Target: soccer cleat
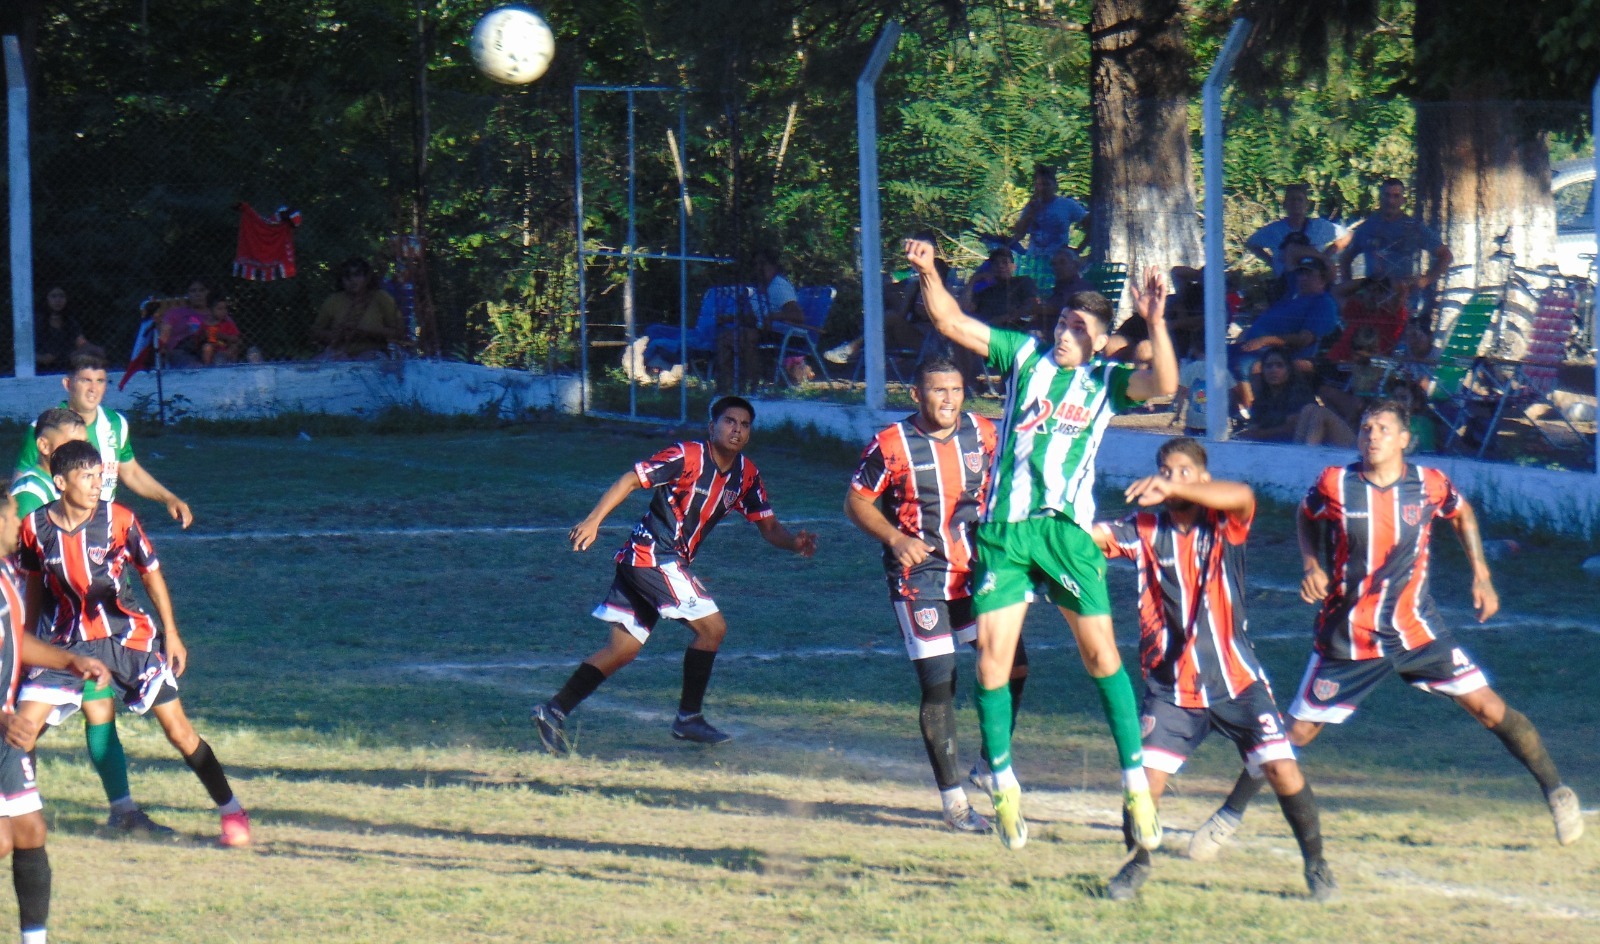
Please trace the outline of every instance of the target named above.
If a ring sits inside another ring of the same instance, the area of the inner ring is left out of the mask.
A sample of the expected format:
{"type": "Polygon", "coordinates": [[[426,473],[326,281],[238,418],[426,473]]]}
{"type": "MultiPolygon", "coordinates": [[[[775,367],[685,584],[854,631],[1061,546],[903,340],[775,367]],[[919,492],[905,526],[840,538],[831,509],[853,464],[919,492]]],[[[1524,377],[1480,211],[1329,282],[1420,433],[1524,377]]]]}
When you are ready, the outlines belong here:
{"type": "Polygon", "coordinates": [[[1563,785],[1550,792],[1547,798],[1555,826],[1558,843],[1563,846],[1569,845],[1577,841],[1583,833],[1584,827],[1579,800],[1575,793],[1570,787],[1563,785]]]}
{"type": "Polygon", "coordinates": [[[1106,897],[1113,901],[1129,901],[1135,898],[1150,875],[1151,868],[1149,864],[1140,862],[1137,858],[1130,858],[1125,864],[1107,884],[1106,897]]]}
{"type": "Polygon", "coordinates": [[[959,807],[945,809],[943,815],[944,822],[952,831],[968,833],[984,833],[989,831],[992,827],[988,819],[979,814],[969,805],[963,805],[959,807]]]}
{"type": "Polygon", "coordinates": [[[1194,832],[1188,847],[1188,857],[1192,860],[1202,862],[1213,861],[1218,857],[1225,846],[1230,845],[1241,822],[1225,815],[1220,807],[1194,832]]]}
{"type": "Polygon", "coordinates": [[[174,834],[174,829],[154,822],[144,810],[136,808],[130,811],[112,812],[107,820],[107,828],[121,833],[151,837],[158,836],[169,836],[174,834]]]}
{"type": "Polygon", "coordinates": [[[1139,847],[1151,851],[1158,849],[1162,841],[1162,832],[1155,803],[1148,789],[1125,791],[1125,808],[1128,812],[1133,840],[1139,847]]]}
{"type": "Polygon", "coordinates": [[[1004,848],[1015,851],[1026,845],[1028,832],[1026,823],[1021,814],[1021,790],[1019,784],[1010,787],[993,791],[991,797],[994,807],[997,827],[996,831],[1004,848]]]}
{"type": "Polygon", "coordinates": [[[1305,870],[1305,877],[1311,899],[1320,902],[1330,901],[1339,895],[1339,887],[1328,864],[1324,859],[1319,858],[1307,864],[1305,870]]]}
{"type": "Polygon", "coordinates": [[[732,739],[732,736],[718,729],[705,720],[703,714],[697,713],[686,718],[682,717],[676,718],[671,727],[671,734],[674,739],[710,745],[720,744],[732,739]]]}
{"type": "Polygon", "coordinates": [[[968,779],[971,784],[987,794],[993,794],[995,785],[994,776],[987,769],[984,764],[974,764],[969,773],[968,779]]]}
{"type": "Polygon", "coordinates": [[[854,352],[852,344],[847,342],[830,349],[823,353],[823,358],[830,363],[839,364],[847,364],[854,352]]]}
{"type": "Polygon", "coordinates": [[[531,709],[530,718],[535,727],[542,745],[547,753],[558,756],[568,754],[571,748],[564,729],[565,717],[547,704],[538,704],[531,709]]]}
{"type": "Polygon", "coordinates": [[[251,842],[251,827],[248,815],[245,811],[241,810],[236,813],[221,814],[221,831],[220,842],[222,846],[232,848],[248,846],[251,842]]]}

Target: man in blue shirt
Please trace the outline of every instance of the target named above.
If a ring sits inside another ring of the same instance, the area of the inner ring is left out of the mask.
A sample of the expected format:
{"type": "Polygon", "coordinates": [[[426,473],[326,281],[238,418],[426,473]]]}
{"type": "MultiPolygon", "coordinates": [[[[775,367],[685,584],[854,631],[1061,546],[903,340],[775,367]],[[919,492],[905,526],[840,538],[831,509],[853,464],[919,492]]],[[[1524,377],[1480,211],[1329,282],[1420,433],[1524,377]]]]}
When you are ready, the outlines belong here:
{"type": "Polygon", "coordinates": [[[1330,275],[1329,264],[1322,257],[1312,256],[1303,260],[1296,269],[1297,291],[1295,296],[1279,302],[1257,316],[1229,351],[1229,370],[1245,385],[1250,375],[1259,372],[1258,362],[1263,352],[1275,346],[1287,349],[1296,369],[1306,374],[1314,370],[1313,361],[1321,341],[1340,329],[1338,306],[1328,290],[1330,275]]]}
{"type": "Polygon", "coordinates": [[[1423,300],[1422,289],[1435,283],[1450,265],[1453,256],[1436,232],[1421,221],[1405,213],[1406,195],[1405,183],[1395,178],[1388,178],[1381,184],[1379,212],[1356,226],[1349,244],[1339,256],[1341,281],[1350,281],[1353,260],[1358,254],[1363,258],[1366,278],[1390,280],[1396,291],[1406,294],[1410,313],[1419,313],[1423,300]],[[1419,257],[1424,253],[1429,254],[1429,267],[1419,274],[1419,257]]]}
{"type": "Polygon", "coordinates": [[[1056,170],[1048,165],[1037,165],[1034,172],[1032,197],[1021,213],[1012,235],[1013,242],[1019,240],[1025,235],[1029,238],[1028,254],[1048,260],[1057,250],[1068,246],[1070,229],[1075,225],[1086,226],[1090,211],[1075,199],[1058,195],[1056,170]]]}

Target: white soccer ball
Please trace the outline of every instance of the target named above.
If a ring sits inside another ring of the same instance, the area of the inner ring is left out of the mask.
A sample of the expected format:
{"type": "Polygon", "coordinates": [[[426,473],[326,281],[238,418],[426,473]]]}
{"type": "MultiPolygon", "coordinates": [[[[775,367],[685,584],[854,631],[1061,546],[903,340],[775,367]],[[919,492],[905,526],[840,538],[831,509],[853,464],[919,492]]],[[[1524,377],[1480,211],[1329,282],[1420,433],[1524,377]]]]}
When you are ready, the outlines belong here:
{"type": "Polygon", "coordinates": [[[490,79],[503,84],[518,85],[534,82],[545,73],[554,55],[554,35],[547,22],[538,13],[523,7],[509,6],[494,10],[484,15],[474,28],[471,41],[471,54],[479,70],[490,79]]]}

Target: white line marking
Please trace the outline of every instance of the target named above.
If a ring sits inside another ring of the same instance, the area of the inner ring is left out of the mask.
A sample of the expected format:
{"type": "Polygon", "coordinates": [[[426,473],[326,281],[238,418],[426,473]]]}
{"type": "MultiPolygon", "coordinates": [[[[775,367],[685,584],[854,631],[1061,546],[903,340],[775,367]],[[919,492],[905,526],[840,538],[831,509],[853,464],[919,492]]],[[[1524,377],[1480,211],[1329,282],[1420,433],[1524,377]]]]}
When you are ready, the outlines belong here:
{"type": "MultiPolygon", "coordinates": [[[[475,535],[568,533],[572,525],[556,525],[387,528],[314,529],[271,531],[250,531],[207,533],[182,532],[158,533],[154,535],[158,540],[225,541],[277,540],[289,538],[315,539],[332,537],[375,538],[475,535]]],[[[837,517],[817,517],[782,519],[787,525],[846,524],[842,515],[837,517]]],[[[611,531],[632,530],[635,525],[618,523],[601,526],[601,530],[611,531]]]]}

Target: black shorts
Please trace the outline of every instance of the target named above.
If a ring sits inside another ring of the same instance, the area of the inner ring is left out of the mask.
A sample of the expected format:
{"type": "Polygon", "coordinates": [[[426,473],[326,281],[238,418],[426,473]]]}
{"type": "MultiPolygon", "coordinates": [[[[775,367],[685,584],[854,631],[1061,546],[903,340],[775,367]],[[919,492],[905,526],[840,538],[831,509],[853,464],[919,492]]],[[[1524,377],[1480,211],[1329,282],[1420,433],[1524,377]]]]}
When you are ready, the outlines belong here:
{"type": "Polygon", "coordinates": [[[1213,729],[1234,743],[1251,774],[1258,776],[1264,763],[1276,760],[1294,760],[1295,754],[1269,686],[1265,681],[1257,681],[1235,698],[1220,701],[1206,708],[1182,708],[1171,702],[1166,694],[1147,687],[1141,714],[1141,728],[1144,766],[1175,775],[1189,756],[1213,729]]]}
{"type": "Polygon", "coordinates": [[[956,642],[974,643],[977,633],[972,597],[953,600],[891,600],[909,658],[914,661],[940,655],[954,654],[956,642]]]}
{"type": "Polygon", "coordinates": [[[1453,697],[1470,693],[1489,686],[1486,677],[1467,652],[1450,636],[1441,636],[1424,646],[1374,659],[1358,661],[1326,658],[1313,651],[1289,714],[1295,719],[1321,723],[1342,723],[1355,712],[1360,703],[1376,685],[1391,674],[1397,674],[1406,682],[1424,691],[1453,697]]]}
{"type": "Polygon", "coordinates": [[[654,627],[662,617],[690,622],[719,612],[717,605],[700,582],[681,562],[673,561],[657,567],[639,567],[618,563],[613,582],[606,596],[591,614],[598,619],[621,626],[641,643],[646,642],[654,627]]]}
{"type": "MultiPolygon", "coordinates": [[[[125,708],[137,714],[143,714],[151,708],[178,699],[178,683],[161,651],[144,652],[127,648],[112,638],[71,643],[63,648],[75,654],[95,658],[106,664],[111,673],[113,692],[120,697],[125,708]]],[[[18,701],[42,702],[56,706],[46,722],[56,726],[80,709],[83,698],[84,682],[75,674],[65,670],[33,668],[20,688],[18,701]]]]}
{"type": "Polygon", "coordinates": [[[35,772],[32,759],[29,754],[0,741],[0,816],[7,817],[21,816],[42,809],[42,802],[37,789],[35,772]]]}

